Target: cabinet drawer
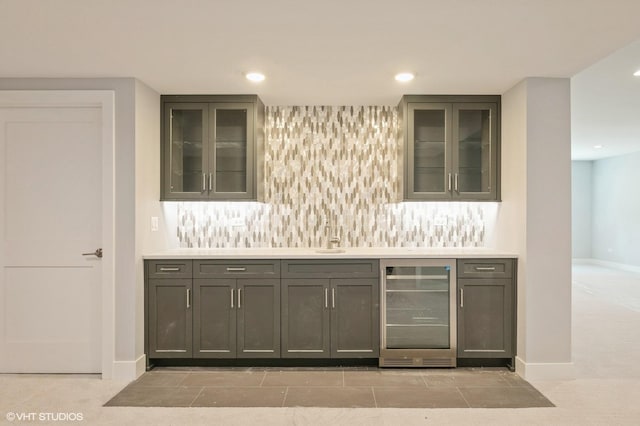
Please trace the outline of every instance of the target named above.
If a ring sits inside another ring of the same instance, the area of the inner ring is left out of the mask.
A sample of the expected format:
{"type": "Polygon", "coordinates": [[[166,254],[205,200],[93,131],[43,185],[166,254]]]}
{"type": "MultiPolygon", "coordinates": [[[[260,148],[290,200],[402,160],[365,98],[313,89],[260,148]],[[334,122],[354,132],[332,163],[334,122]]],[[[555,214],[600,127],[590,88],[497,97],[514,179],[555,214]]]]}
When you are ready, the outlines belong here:
{"type": "Polygon", "coordinates": [[[148,273],[148,277],[156,279],[169,278],[192,278],[192,260],[155,260],[151,261],[147,261],[148,273]]]}
{"type": "Polygon", "coordinates": [[[194,261],[194,278],[229,278],[234,276],[245,277],[250,277],[267,276],[271,278],[279,278],[280,274],[280,261],[274,260],[206,260],[202,261],[194,261]]]}
{"type": "Polygon", "coordinates": [[[458,278],[512,278],[513,274],[513,269],[514,259],[459,259],[457,266],[457,274],[458,278]]]}
{"type": "Polygon", "coordinates": [[[316,260],[282,260],[282,276],[289,278],[346,278],[357,277],[366,278],[379,276],[379,260],[363,259],[338,259],[316,260]]]}

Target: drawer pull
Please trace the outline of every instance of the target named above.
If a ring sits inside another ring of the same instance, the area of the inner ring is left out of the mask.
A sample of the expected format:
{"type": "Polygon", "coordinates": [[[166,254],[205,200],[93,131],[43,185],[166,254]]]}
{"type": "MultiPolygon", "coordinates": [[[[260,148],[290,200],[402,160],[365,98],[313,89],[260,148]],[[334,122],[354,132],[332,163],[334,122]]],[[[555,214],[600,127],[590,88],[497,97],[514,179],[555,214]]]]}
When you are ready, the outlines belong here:
{"type": "Polygon", "coordinates": [[[161,267],[160,270],[162,272],[179,272],[180,270],[180,268],[178,267],[161,267]]]}
{"type": "Polygon", "coordinates": [[[493,267],[475,267],[476,271],[486,271],[491,272],[496,270],[495,266],[491,266],[493,267]]]}
{"type": "Polygon", "coordinates": [[[246,268],[244,267],[228,267],[226,268],[227,272],[242,272],[246,271],[246,268]]]}

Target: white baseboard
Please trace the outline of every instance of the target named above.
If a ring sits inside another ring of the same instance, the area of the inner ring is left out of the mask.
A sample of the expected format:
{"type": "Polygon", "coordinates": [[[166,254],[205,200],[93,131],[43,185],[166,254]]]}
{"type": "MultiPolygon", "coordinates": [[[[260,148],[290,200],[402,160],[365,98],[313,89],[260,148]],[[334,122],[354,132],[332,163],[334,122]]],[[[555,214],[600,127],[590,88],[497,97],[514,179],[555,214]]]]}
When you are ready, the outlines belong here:
{"type": "Polygon", "coordinates": [[[598,259],[591,259],[591,263],[597,265],[607,267],[614,269],[618,269],[632,272],[636,273],[640,273],[640,267],[638,266],[625,264],[621,263],[606,261],[598,259]]]}
{"type": "Polygon", "coordinates": [[[113,374],[112,379],[117,380],[127,380],[132,381],[136,379],[145,372],[146,368],[146,359],[144,354],[134,361],[114,361],[113,366],[113,374]]]}
{"type": "Polygon", "coordinates": [[[620,263],[602,260],[593,258],[573,258],[572,261],[573,264],[588,264],[601,266],[610,268],[614,269],[623,270],[636,273],[640,273],[640,266],[631,265],[620,263]]]}
{"type": "Polygon", "coordinates": [[[575,367],[572,362],[566,363],[527,363],[519,357],[516,357],[516,372],[526,380],[531,381],[562,380],[571,380],[575,378],[575,367]]]}

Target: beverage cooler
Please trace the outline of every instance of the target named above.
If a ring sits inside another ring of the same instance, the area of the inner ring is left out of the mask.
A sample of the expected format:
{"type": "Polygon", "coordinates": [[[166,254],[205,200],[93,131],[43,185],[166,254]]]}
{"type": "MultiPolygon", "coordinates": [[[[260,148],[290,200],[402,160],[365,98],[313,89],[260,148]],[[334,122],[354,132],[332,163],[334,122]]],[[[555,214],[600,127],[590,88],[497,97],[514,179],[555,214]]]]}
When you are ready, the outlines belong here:
{"type": "Polygon", "coordinates": [[[454,259],[382,259],[380,263],[381,271],[381,346],[379,363],[380,367],[456,367],[456,263],[454,259]]]}

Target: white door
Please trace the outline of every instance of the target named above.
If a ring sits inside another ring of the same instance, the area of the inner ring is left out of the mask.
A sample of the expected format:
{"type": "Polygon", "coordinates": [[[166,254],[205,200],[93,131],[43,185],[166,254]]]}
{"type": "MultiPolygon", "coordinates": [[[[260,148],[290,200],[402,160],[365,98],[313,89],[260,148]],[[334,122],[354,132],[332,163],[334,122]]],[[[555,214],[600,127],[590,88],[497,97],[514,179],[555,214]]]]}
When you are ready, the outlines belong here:
{"type": "Polygon", "coordinates": [[[102,205],[101,108],[46,107],[42,108],[26,107],[16,108],[0,107],[0,372],[61,373],[99,373],[101,369],[101,260],[96,256],[82,256],[101,247],[102,227],[102,205]]]}

